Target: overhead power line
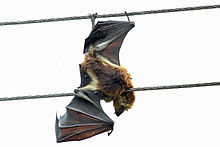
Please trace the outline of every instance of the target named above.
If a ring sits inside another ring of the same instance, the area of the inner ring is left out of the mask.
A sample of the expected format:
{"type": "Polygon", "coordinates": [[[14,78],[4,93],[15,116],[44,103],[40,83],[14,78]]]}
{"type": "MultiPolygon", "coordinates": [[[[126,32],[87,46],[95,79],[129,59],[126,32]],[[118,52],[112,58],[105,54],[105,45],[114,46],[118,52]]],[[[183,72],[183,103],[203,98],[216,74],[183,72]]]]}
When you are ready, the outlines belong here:
{"type": "MultiPolygon", "coordinates": [[[[151,14],[168,13],[173,12],[190,11],[200,10],[211,9],[220,8],[220,4],[218,5],[210,5],[204,6],[186,7],[180,8],[166,9],[154,10],[142,11],[134,12],[122,13],[105,14],[99,15],[97,13],[96,18],[103,18],[116,17],[120,17],[128,15],[128,16],[141,15],[151,14]]],[[[90,19],[91,17],[91,15],[87,15],[85,16],[78,16],[66,17],[56,18],[42,19],[34,20],[16,21],[4,22],[0,22],[0,26],[11,25],[25,24],[40,23],[52,22],[65,21],[73,20],[90,19]]]]}
{"type": "Polygon", "coordinates": [[[142,91],[157,90],[172,89],[188,88],[200,87],[215,86],[220,86],[220,82],[212,82],[208,83],[203,83],[189,84],[175,85],[161,86],[147,87],[131,88],[127,90],[127,92],[138,91],[142,91]]]}
{"type": "MultiPolygon", "coordinates": [[[[188,84],[176,85],[160,86],[147,87],[133,88],[127,90],[127,92],[138,91],[143,91],[158,90],[171,89],[188,88],[198,87],[215,86],[220,86],[220,82],[212,82],[208,83],[204,83],[188,84]]],[[[53,94],[41,95],[25,96],[10,97],[6,97],[0,98],[0,101],[6,101],[17,100],[34,99],[48,98],[61,97],[74,96],[77,94],[73,93],[62,93],[58,94],[53,94]]]]}
{"type": "Polygon", "coordinates": [[[33,99],[37,99],[48,98],[61,97],[74,96],[77,94],[73,93],[61,93],[57,94],[53,94],[39,95],[34,95],[22,96],[10,97],[6,97],[0,98],[0,101],[5,101],[18,100],[33,99]]]}

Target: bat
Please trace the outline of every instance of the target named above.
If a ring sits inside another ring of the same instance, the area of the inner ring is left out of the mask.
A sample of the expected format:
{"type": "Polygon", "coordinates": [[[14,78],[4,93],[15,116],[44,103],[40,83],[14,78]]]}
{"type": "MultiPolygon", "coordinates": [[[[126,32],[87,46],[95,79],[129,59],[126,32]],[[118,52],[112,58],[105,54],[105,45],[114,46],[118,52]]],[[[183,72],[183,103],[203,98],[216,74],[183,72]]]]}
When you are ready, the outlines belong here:
{"type": "Polygon", "coordinates": [[[129,21],[99,21],[94,27],[89,35],[85,40],[84,49],[85,59],[80,65],[80,70],[81,82],[80,86],[75,91],[76,95],[70,103],[70,104],[66,106],[66,113],[58,119],[57,117],[55,127],[57,142],[73,141],[77,141],[89,138],[98,134],[109,131],[109,136],[113,130],[114,122],[103,110],[100,104],[101,99],[107,102],[113,101],[113,105],[115,109],[115,113],[118,117],[126,110],[130,109],[135,101],[135,97],[134,92],[126,92],[126,90],[133,87],[131,80],[130,75],[127,71],[127,69],[120,65],[119,56],[119,52],[124,39],[127,33],[134,27],[134,23],[129,21]]]}

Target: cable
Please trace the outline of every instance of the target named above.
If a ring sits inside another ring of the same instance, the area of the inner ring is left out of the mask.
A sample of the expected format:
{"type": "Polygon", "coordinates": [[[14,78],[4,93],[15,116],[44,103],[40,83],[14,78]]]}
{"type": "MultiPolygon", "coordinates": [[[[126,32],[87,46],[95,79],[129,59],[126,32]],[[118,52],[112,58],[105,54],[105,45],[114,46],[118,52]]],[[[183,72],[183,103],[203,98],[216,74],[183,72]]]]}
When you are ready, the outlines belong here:
{"type": "MultiPolygon", "coordinates": [[[[190,84],[176,85],[160,86],[147,87],[133,88],[127,90],[126,92],[141,91],[157,90],[170,89],[188,88],[198,87],[215,86],[220,86],[220,82],[211,82],[209,83],[202,83],[190,84]]],[[[73,93],[62,93],[60,94],[56,94],[40,95],[26,96],[10,97],[6,97],[0,98],[0,101],[5,101],[18,100],[31,99],[35,99],[46,98],[61,97],[74,96],[77,94],[73,93]]]]}
{"type": "Polygon", "coordinates": [[[138,91],[143,91],[156,90],[171,89],[187,88],[199,87],[214,86],[220,86],[220,82],[213,82],[209,83],[201,83],[191,84],[175,85],[162,86],[148,87],[132,88],[128,89],[127,92],[138,91]]]}
{"type": "Polygon", "coordinates": [[[33,95],[25,96],[10,97],[6,97],[0,98],[0,101],[5,101],[18,100],[33,99],[49,98],[60,97],[74,96],[77,94],[73,93],[62,93],[58,94],[54,94],[40,95],[35,95],[31,96],[33,95]]]}
{"type": "MultiPolygon", "coordinates": [[[[211,9],[220,8],[220,4],[218,5],[210,5],[204,6],[186,7],[181,8],[165,9],[156,10],[142,11],[135,12],[123,13],[105,14],[100,15],[96,15],[96,18],[100,18],[117,17],[127,16],[142,15],[151,14],[168,13],[173,12],[190,11],[198,10],[211,9]]],[[[63,21],[76,20],[87,19],[91,19],[91,15],[87,15],[85,16],[78,16],[68,17],[56,18],[42,19],[34,20],[18,21],[4,22],[0,22],[0,26],[11,25],[26,24],[39,23],[54,22],[63,21]]]]}

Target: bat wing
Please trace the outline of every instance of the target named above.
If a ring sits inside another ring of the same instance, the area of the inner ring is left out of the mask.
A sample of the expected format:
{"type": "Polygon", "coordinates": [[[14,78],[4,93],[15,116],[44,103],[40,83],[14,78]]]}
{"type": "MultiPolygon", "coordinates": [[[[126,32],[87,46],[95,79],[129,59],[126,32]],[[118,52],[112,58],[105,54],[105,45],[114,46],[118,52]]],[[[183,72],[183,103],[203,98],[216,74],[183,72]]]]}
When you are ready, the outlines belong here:
{"type": "Polygon", "coordinates": [[[113,130],[113,127],[114,123],[105,113],[102,108],[100,104],[100,96],[92,91],[88,91],[84,90],[85,91],[80,91],[81,95],[87,96],[84,98],[76,96],[74,98],[66,108],[66,112],[58,121],[58,117],[56,120],[56,132],[57,142],[73,141],[77,141],[88,138],[93,136],[104,132],[113,130]]]}
{"type": "Polygon", "coordinates": [[[93,45],[93,49],[96,55],[101,55],[101,56],[106,58],[111,62],[115,64],[120,65],[119,56],[119,52],[124,39],[126,35],[134,26],[134,22],[122,21],[99,21],[92,30],[89,36],[86,38],[84,48],[84,53],[90,52],[89,51],[90,45],[93,45]]]}
{"type": "MultiPolygon", "coordinates": [[[[66,112],[60,119],[56,118],[56,123],[55,127],[57,142],[73,141],[77,141],[85,139],[104,132],[108,131],[112,131],[113,129],[114,122],[105,113],[102,108],[100,104],[100,100],[102,100],[103,96],[101,92],[97,91],[85,90],[79,90],[75,92],[77,93],[77,94],[66,108],[66,112]]],[[[80,70],[81,78],[81,83],[80,87],[82,87],[90,83],[90,79],[86,72],[83,70],[80,70]]],[[[80,68],[81,69],[81,65],[80,68]]]]}

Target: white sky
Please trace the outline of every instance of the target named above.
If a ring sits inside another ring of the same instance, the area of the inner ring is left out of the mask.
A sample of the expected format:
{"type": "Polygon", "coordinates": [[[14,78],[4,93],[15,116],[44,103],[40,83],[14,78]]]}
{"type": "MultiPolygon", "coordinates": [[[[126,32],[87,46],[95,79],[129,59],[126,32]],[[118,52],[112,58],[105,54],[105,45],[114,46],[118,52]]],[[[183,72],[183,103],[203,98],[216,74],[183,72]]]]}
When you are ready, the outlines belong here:
{"type": "MultiPolygon", "coordinates": [[[[114,116],[114,111],[111,103],[101,102],[106,112],[115,122],[114,132],[109,136],[105,133],[80,142],[56,143],[55,134],[55,113],[61,114],[65,112],[65,106],[71,101],[72,97],[32,100],[0,102],[0,147],[19,146],[30,146],[34,147],[45,146],[62,147],[107,146],[132,146],[139,145],[153,147],[167,146],[171,147],[220,146],[220,87],[208,87],[206,88],[199,88],[140,92],[136,92],[136,101],[132,109],[118,117],[114,116]]],[[[135,87],[220,81],[219,57],[220,9],[139,16],[133,16],[129,18],[137,25],[128,34],[121,49],[120,56],[121,64],[126,67],[132,76],[135,87]]],[[[82,62],[84,40],[88,35],[91,29],[90,19],[75,21],[9,26],[0,26],[0,97],[72,92],[80,83],[78,64],[82,62]]],[[[82,0],[76,2],[69,0],[60,1],[56,0],[40,0],[36,1],[26,0],[0,0],[0,22],[9,21],[84,15],[96,12],[100,14],[170,8],[216,4],[220,4],[220,0],[189,0],[185,1],[175,0],[122,1],[114,0],[108,1],[94,0],[89,2],[82,0]]],[[[126,16],[121,18],[107,18],[115,20],[127,20],[126,16]]]]}

